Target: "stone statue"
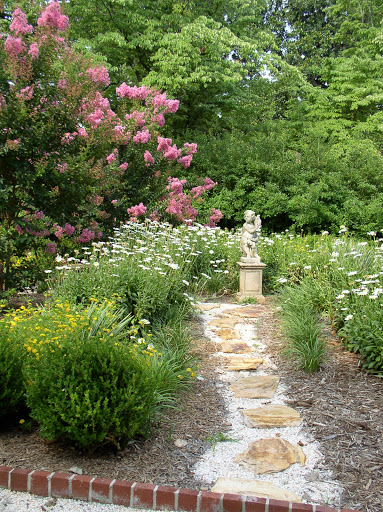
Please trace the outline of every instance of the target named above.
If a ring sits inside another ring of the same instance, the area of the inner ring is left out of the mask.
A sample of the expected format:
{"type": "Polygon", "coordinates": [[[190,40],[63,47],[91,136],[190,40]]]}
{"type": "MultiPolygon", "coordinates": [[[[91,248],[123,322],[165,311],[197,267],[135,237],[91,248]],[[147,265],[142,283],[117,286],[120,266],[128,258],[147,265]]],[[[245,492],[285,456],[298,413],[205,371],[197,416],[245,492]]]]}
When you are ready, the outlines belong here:
{"type": "Polygon", "coordinates": [[[244,215],[245,224],[243,224],[241,237],[240,246],[241,251],[244,258],[259,259],[257,252],[257,243],[258,239],[261,229],[261,220],[259,215],[255,215],[254,211],[250,210],[247,210],[244,215]]]}

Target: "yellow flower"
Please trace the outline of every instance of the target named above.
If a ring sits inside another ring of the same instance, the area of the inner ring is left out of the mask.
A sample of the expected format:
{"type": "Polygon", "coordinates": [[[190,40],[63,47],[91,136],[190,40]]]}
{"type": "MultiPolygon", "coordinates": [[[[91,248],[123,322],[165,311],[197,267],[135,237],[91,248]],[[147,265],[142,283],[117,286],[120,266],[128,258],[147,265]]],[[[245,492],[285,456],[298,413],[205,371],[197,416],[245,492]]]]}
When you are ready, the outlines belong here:
{"type": "Polygon", "coordinates": [[[25,420],[24,419],[20,419],[19,423],[21,424],[25,423],[25,420]]]}

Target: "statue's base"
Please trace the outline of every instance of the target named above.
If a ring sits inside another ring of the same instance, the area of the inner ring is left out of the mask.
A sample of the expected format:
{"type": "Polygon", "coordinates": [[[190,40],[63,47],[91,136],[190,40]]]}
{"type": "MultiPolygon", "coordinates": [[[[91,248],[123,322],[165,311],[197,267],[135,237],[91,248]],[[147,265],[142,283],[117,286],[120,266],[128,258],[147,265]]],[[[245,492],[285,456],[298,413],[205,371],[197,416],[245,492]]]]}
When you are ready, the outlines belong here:
{"type": "Polygon", "coordinates": [[[260,258],[245,258],[243,256],[238,264],[240,268],[240,290],[236,296],[239,300],[249,298],[256,298],[258,303],[264,303],[265,299],[262,293],[262,276],[263,270],[266,266],[265,264],[261,263],[260,258]]]}

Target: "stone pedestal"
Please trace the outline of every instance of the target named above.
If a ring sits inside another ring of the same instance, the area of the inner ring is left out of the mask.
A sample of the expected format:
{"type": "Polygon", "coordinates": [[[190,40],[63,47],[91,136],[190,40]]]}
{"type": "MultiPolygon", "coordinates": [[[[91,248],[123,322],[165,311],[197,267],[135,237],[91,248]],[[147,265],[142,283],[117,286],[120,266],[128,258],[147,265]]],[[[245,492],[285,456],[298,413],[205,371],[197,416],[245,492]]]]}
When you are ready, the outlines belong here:
{"type": "Polygon", "coordinates": [[[265,302],[265,298],[262,294],[262,277],[263,269],[267,266],[261,262],[259,257],[253,258],[244,258],[243,256],[238,264],[240,268],[240,290],[237,294],[237,299],[256,298],[259,303],[265,302]]]}

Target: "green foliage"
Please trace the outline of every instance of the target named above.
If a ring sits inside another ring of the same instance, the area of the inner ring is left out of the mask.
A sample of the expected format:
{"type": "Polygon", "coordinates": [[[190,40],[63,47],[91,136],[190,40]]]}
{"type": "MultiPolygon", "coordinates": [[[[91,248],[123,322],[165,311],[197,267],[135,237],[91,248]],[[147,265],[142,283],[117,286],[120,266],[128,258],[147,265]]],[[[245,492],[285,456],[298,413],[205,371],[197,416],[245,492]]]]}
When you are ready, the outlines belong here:
{"type": "Polygon", "coordinates": [[[119,448],[132,438],[147,434],[151,423],[155,418],[155,414],[159,401],[156,391],[155,382],[147,364],[147,359],[127,346],[101,340],[99,335],[91,338],[74,338],[67,341],[62,347],[47,351],[39,361],[30,364],[26,371],[26,377],[30,383],[27,389],[27,403],[31,410],[31,416],[39,423],[41,435],[48,440],[66,440],[82,448],[89,449],[102,444],[112,444],[119,448]]]}
{"type": "Polygon", "coordinates": [[[22,370],[24,355],[24,351],[19,340],[11,339],[9,336],[8,330],[4,324],[0,322],[0,418],[9,414],[16,413],[25,407],[25,391],[24,380],[22,370]]]}
{"type": "Polygon", "coordinates": [[[280,295],[280,302],[282,309],[282,316],[284,331],[288,341],[286,353],[296,362],[297,366],[306,372],[311,373],[317,371],[320,367],[324,359],[326,350],[325,341],[321,334],[320,314],[313,302],[313,283],[312,279],[305,279],[298,285],[294,285],[283,289],[280,295]]]}

